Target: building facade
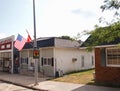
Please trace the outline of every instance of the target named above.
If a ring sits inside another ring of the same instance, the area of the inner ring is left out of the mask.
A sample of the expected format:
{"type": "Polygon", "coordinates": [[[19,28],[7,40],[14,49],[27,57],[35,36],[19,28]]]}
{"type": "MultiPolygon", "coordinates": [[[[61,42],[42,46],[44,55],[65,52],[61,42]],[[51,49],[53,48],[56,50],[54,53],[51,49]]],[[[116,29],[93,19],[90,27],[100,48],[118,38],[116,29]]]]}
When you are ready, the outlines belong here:
{"type": "Polygon", "coordinates": [[[14,40],[14,36],[11,36],[6,38],[0,39],[0,71],[13,73],[13,72],[14,60],[13,62],[14,58],[14,49],[13,44],[14,40]]]}
{"type": "MultiPolygon", "coordinates": [[[[38,69],[39,73],[43,73],[44,75],[51,76],[61,76],[65,74],[70,72],[77,71],[94,68],[94,51],[90,52],[88,52],[84,49],[80,49],[80,44],[76,41],[69,40],[53,37],[49,37],[51,38],[38,38],[37,41],[37,46],[39,50],[38,69]]],[[[35,65],[35,61],[33,57],[33,42],[27,43],[25,44],[24,48],[20,51],[19,51],[15,48],[14,47],[14,36],[12,36],[2,39],[0,39],[0,71],[6,72],[13,73],[27,74],[34,75],[35,65]]]]}
{"type": "MultiPolygon", "coordinates": [[[[38,60],[38,68],[39,72],[43,72],[45,75],[50,76],[56,76],[56,72],[58,72],[59,76],[62,76],[64,74],[75,71],[79,71],[81,70],[94,68],[94,51],[92,52],[88,52],[84,49],[79,49],[80,45],[79,43],[75,41],[62,39],[53,37],[52,38],[42,39],[38,40],[37,42],[40,54],[39,56],[40,56],[38,60]]],[[[34,65],[33,52],[33,48],[31,44],[26,44],[23,50],[21,51],[20,52],[20,60],[21,58],[20,67],[20,73],[23,74],[28,73],[26,72],[34,71],[34,65]]]]}
{"type": "Polygon", "coordinates": [[[120,48],[116,46],[113,46],[109,47],[111,46],[107,46],[105,47],[101,47],[95,48],[95,78],[96,76],[95,80],[96,82],[101,83],[105,83],[113,85],[117,85],[119,84],[120,86],[120,48]]]}

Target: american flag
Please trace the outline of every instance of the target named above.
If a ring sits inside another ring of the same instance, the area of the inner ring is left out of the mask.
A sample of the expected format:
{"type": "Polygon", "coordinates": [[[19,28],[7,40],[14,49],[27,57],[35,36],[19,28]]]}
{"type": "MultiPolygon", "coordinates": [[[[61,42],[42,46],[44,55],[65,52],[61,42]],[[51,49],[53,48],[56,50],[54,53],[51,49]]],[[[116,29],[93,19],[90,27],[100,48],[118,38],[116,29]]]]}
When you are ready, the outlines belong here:
{"type": "Polygon", "coordinates": [[[19,34],[18,34],[17,38],[14,44],[14,47],[18,49],[19,51],[22,50],[22,49],[27,41],[25,38],[24,38],[19,34]]]}

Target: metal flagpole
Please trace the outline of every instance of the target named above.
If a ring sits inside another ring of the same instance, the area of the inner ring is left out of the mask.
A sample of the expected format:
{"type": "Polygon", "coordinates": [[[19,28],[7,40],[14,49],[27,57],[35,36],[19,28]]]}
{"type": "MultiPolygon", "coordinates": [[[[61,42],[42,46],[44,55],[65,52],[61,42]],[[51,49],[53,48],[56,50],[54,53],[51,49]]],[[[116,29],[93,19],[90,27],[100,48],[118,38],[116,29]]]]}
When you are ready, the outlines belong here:
{"type": "MultiPolygon", "coordinates": [[[[36,35],[36,23],[35,10],[35,0],[33,0],[33,15],[34,27],[34,47],[33,51],[36,50],[37,50],[37,46],[36,35]]],[[[35,59],[35,84],[33,85],[37,85],[38,83],[38,59],[37,58],[33,58],[35,59]]]]}

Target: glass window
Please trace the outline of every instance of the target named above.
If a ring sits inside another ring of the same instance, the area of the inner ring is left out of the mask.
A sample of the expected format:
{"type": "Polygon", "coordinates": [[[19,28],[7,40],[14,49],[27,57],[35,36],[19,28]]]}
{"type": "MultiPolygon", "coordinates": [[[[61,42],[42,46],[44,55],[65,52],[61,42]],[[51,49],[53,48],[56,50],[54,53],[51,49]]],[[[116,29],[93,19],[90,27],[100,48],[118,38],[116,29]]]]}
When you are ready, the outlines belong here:
{"type": "Polygon", "coordinates": [[[43,65],[48,65],[52,66],[53,64],[53,60],[52,59],[54,58],[43,58],[43,65]]]}
{"type": "Polygon", "coordinates": [[[44,65],[47,65],[47,58],[42,59],[44,60],[44,65]]]}
{"type": "Polygon", "coordinates": [[[51,58],[48,58],[48,65],[51,65],[52,63],[52,62],[51,58]]]}
{"type": "Polygon", "coordinates": [[[106,53],[107,58],[106,56],[107,61],[107,65],[110,66],[120,66],[120,48],[107,48],[106,53]]]}

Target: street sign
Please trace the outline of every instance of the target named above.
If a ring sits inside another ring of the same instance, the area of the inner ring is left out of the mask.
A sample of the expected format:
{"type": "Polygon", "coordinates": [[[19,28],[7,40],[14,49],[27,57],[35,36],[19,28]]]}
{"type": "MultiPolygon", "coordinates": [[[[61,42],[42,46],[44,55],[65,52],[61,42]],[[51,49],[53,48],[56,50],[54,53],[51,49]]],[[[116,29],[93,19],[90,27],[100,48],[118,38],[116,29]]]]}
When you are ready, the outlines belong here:
{"type": "Polygon", "coordinates": [[[38,59],[39,57],[39,50],[38,49],[34,49],[33,52],[33,57],[34,59],[38,59]]]}

